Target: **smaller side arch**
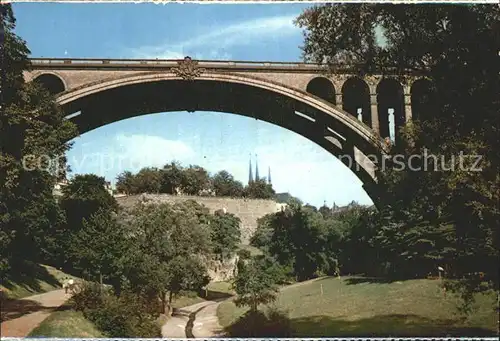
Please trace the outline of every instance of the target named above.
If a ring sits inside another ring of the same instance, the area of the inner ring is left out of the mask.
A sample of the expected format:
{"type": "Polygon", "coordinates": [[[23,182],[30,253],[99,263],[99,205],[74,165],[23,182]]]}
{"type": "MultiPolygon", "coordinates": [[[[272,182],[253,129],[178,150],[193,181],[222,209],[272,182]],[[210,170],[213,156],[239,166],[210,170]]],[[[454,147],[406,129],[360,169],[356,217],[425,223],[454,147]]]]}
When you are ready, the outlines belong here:
{"type": "Polygon", "coordinates": [[[330,80],[324,77],[315,77],[307,83],[306,91],[311,94],[323,99],[335,105],[336,103],[336,93],[334,85],[330,80]]]}
{"type": "Polygon", "coordinates": [[[345,81],[342,87],[342,95],[343,109],[367,125],[373,127],[372,123],[370,105],[370,92],[368,84],[364,80],[357,77],[351,77],[345,81]]]}
{"type": "Polygon", "coordinates": [[[383,78],[378,84],[376,89],[377,95],[377,103],[379,116],[380,132],[382,137],[391,137],[391,131],[393,128],[394,139],[397,141],[399,137],[398,131],[405,123],[404,96],[404,92],[403,87],[400,82],[392,78],[383,78]],[[392,115],[392,122],[390,122],[390,118],[392,115]]]}
{"type": "Polygon", "coordinates": [[[56,95],[61,93],[65,91],[66,90],[66,86],[62,78],[59,76],[53,73],[42,73],[34,78],[33,81],[38,83],[48,90],[51,95],[56,95]]]}

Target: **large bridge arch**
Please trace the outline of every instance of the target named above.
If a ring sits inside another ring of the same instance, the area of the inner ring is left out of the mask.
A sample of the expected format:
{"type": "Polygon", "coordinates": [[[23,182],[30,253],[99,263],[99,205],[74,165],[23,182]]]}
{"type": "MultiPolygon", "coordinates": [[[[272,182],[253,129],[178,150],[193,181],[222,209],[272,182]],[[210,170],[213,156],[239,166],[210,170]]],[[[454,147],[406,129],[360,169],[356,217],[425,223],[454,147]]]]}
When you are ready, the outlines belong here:
{"type": "Polygon", "coordinates": [[[382,192],[377,183],[375,164],[368,160],[367,155],[379,156],[385,153],[383,142],[369,127],[327,101],[303,91],[261,78],[233,73],[204,72],[191,79],[186,79],[173,72],[144,72],[99,81],[84,85],[62,93],[56,99],[68,116],[78,111],[80,113],[69,118],[77,124],[81,133],[124,119],[145,114],[174,111],[210,111],[232,113],[266,121],[297,133],[316,143],[341,160],[363,182],[365,190],[375,204],[379,205],[382,192]]]}

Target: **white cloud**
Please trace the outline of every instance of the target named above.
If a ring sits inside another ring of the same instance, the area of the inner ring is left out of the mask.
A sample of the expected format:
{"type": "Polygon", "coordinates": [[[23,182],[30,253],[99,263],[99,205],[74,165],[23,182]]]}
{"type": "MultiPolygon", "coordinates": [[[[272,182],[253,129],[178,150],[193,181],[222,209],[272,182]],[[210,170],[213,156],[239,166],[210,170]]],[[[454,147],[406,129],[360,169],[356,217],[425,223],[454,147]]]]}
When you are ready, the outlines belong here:
{"type": "Polygon", "coordinates": [[[282,38],[286,36],[295,35],[300,30],[293,23],[296,15],[283,15],[285,16],[263,17],[254,19],[227,26],[212,28],[197,36],[177,42],[170,42],[154,46],[144,46],[130,50],[133,57],[147,59],[151,58],[170,59],[181,59],[191,51],[198,51],[191,56],[197,59],[230,59],[231,55],[226,49],[235,46],[243,46],[252,44],[256,42],[271,38],[282,38]]]}
{"type": "Polygon", "coordinates": [[[332,156],[322,152],[318,152],[317,148],[308,144],[303,145],[297,144],[290,144],[293,148],[293,153],[287,152],[280,148],[273,149],[266,146],[257,148],[260,176],[267,176],[268,166],[271,167],[271,175],[273,186],[277,192],[289,192],[293,195],[316,206],[322,206],[324,199],[330,207],[333,201],[340,205],[347,204],[355,198],[363,204],[370,204],[371,201],[363,189],[361,181],[343,164],[332,156]]]}
{"type": "MultiPolygon", "coordinates": [[[[147,166],[154,166],[159,167],[170,161],[175,160],[183,161],[193,157],[195,153],[190,146],[181,141],[175,140],[169,140],[159,136],[144,135],[140,134],[131,135],[117,134],[114,143],[117,150],[117,155],[126,155],[126,159],[133,165],[140,168],[147,166]]],[[[127,169],[134,171],[133,167],[127,169]]]]}
{"type": "MultiPolygon", "coordinates": [[[[355,199],[362,204],[371,204],[371,200],[363,190],[361,181],[343,164],[338,160],[319,147],[312,144],[304,138],[298,135],[282,134],[278,139],[261,141],[257,146],[247,148],[240,146],[232,147],[230,141],[224,141],[221,153],[207,155],[207,158],[198,158],[194,163],[204,167],[212,173],[222,170],[226,170],[245,185],[248,179],[248,161],[250,151],[252,155],[252,169],[255,177],[255,154],[257,154],[260,178],[268,176],[268,167],[271,167],[271,175],[274,189],[278,192],[288,192],[315,206],[322,206],[324,199],[330,207],[334,201],[339,205],[344,205],[355,199]]],[[[210,141],[204,141],[210,145],[210,141]]]]}
{"type": "Polygon", "coordinates": [[[123,134],[118,134],[105,146],[99,145],[97,149],[90,143],[87,144],[87,151],[81,150],[80,155],[71,155],[68,160],[71,166],[73,173],[77,174],[86,173],[92,173],[112,179],[119,173],[126,170],[136,173],[143,167],[161,167],[167,163],[176,160],[184,163],[195,155],[192,148],[184,142],[176,140],[169,140],[159,136],[136,134],[127,135],[123,134]]]}

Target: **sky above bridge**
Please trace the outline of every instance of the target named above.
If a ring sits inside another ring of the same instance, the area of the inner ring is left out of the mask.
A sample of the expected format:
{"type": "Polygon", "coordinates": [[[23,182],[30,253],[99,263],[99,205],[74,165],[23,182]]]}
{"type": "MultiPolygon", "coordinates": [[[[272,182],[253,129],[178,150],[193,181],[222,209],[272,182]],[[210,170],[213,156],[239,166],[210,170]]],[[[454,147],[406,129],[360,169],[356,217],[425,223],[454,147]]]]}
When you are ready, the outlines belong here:
{"type": "MultiPolygon", "coordinates": [[[[182,58],[187,55],[199,59],[271,61],[301,61],[302,31],[293,24],[293,20],[308,6],[299,4],[208,5],[204,4],[114,4],[15,3],[13,6],[17,20],[17,33],[27,41],[33,57],[99,58],[182,58]]],[[[248,164],[250,154],[254,165],[257,153],[260,175],[265,176],[271,167],[273,186],[277,192],[288,192],[313,205],[320,206],[325,202],[330,206],[334,202],[341,206],[353,200],[370,205],[371,201],[362,188],[362,184],[350,170],[325,150],[305,138],[283,128],[237,115],[207,112],[177,112],[142,116],[117,122],[84,134],[75,139],[68,157],[73,173],[95,173],[114,183],[116,175],[125,170],[137,171],[144,166],[161,166],[175,159],[185,165],[196,164],[207,168],[212,174],[224,168],[245,184],[248,179],[248,164]]]]}

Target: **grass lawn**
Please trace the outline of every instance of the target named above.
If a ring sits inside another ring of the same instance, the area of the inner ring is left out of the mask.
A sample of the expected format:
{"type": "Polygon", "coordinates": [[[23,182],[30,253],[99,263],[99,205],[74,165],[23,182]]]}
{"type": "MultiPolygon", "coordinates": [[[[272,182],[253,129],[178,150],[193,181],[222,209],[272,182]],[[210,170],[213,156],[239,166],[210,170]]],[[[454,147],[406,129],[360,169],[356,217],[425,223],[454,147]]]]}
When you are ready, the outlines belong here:
{"type": "Polygon", "coordinates": [[[62,309],[53,313],[28,335],[30,337],[47,337],[70,338],[100,338],[104,336],[91,322],[85,319],[82,313],[72,310],[68,306],[68,309],[62,309]]]}
{"type": "MultiPolygon", "coordinates": [[[[498,317],[493,308],[496,301],[496,295],[478,295],[477,300],[477,310],[469,319],[462,321],[456,313],[456,306],[459,300],[451,294],[445,296],[437,280],[411,280],[399,282],[387,282],[356,277],[345,277],[341,279],[328,277],[318,279],[289,286],[282,289],[275,304],[276,307],[287,312],[291,323],[293,336],[301,337],[338,336],[426,336],[495,335],[498,331],[498,317]]],[[[246,310],[235,306],[233,302],[227,301],[219,305],[218,314],[220,324],[225,327],[235,322],[246,310]]]]}
{"type": "Polygon", "coordinates": [[[194,292],[189,292],[182,294],[174,298],[173,297],[172,304],[173,308],[180,308],[196,304],[197,303],[203,302],[206,300],[205,299],[199,296],[194,292]]]}
{"type": "Polygon", "coordinates": [[[3,298],[16,299],[38,294],[61,288],[62,281],[64,277],[76,278],[50,266],[42,265],[29,262],[23,262],[23,264],[17,268],[15,274],[8,274],[0,286],[3,298]]]}
{"type": "Polygon", "coordinates": [[[174,308],[180,308],[192,305],[209,300],[215,300],[219,299],[228,298],[234,294],[231,288],[231,283],[227,282],[213,282],[207,285],[207,297],[202,297],[198,296],[195,292],[187,292],[179,296],[174,298],[172,304],[174,308]]]}
{"type": "Polygon", "coordinates": [[[220,282],[213,282],[209,284],[207,288],[209,292],[209,298],[210,296],[210,292],[213,292],[212,296],[216,295],[215,294],[215,293],[224,294],[228,296],[231,296],[235,294],[235,293],[232,288],[232,284],[230,282],[222,281],[220,282]]]}

